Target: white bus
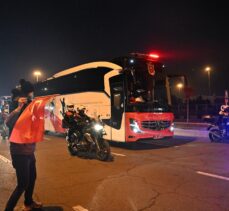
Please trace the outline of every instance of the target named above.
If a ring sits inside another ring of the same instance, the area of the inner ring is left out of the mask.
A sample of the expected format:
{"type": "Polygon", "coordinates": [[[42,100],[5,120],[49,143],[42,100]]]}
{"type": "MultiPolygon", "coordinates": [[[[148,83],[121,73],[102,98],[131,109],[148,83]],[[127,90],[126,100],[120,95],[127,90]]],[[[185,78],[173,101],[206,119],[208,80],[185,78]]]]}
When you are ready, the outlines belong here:
{"type": "Polygon", "coordinates": [[[145,139],[155,139],[173,136],[173,123],[174,117],[170,106],[171,102],[168,81],[164,67],[158,60],[157,56],[153,55],[135,54],[131,54],[130,56],[120,57],[110,61],[101,61],[88,63],[71,68],[57,73],[46,80],[35,85],[35,96],[41,96],[55,94],[60,94],[53,98],[52,102],[46,106],[45,125],[45,130],[55,132],[65,132],[61,125],[62,119],[61,113],[62,109],[60,100],[65,99],[66,104],[74,104],[76,108],[81,106],[85,107],[88,115],[96,118],[99,114],[105,125],[106,134],[104,138],[108,140],[123,142],[133,142],[145,139]]]}

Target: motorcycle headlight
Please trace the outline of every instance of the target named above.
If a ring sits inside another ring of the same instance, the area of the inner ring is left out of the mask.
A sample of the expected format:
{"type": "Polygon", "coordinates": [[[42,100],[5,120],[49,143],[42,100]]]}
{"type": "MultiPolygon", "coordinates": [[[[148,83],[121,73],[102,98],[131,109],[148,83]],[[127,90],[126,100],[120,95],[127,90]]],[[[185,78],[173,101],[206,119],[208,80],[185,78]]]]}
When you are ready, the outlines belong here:
{"type": "Polygon", "coordinates": [[[99,124],[95,124],[94,127],[95,130],[98,131],[102,130],[103,128],[103,126],[99,124]]]}

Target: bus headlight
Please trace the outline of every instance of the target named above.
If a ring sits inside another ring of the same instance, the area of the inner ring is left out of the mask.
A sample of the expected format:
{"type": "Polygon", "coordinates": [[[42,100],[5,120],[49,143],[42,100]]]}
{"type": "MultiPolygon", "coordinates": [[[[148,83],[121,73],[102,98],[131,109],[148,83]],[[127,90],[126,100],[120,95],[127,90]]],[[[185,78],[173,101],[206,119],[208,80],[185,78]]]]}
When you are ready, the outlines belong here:
{"type": "Polygon", "coordinates": [[[102,130],[103,128],[103,126],[99,124],[95,124],[94,127],[95,130],[98,131],[102,130]]]}
{"type": "Polygon", "coordinates": [[[171,126],[169,128],[170,132],[174,132],[175,127],[173,122],[172,124],[171,122],[171,126]]]}
{"type": "Polygon", "coordinates": [[[130,126],[131,130],[135,133],[142,133],[141,129],[140,129],[138,124],[136,120],[132,119],[130,119],[130,126]]]}

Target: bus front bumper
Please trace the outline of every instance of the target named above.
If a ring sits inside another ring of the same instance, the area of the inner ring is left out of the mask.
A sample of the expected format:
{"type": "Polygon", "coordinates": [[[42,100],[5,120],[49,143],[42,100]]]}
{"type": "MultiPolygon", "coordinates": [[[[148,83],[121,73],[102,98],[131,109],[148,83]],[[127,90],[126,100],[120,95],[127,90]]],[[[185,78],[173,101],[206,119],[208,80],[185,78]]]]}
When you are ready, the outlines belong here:
{"type": "Polygon", "coordinates": [[[142,133],[134,133],[128,134],[128,136],[126,138],[126,142],[135,142],[139,140],[148,139],[162,139],[166,137],[172,137],[174,136],[174,132],[169,130],[170,129],[165,129],[167,130],[159,131],[142,131],[142,133]]]}

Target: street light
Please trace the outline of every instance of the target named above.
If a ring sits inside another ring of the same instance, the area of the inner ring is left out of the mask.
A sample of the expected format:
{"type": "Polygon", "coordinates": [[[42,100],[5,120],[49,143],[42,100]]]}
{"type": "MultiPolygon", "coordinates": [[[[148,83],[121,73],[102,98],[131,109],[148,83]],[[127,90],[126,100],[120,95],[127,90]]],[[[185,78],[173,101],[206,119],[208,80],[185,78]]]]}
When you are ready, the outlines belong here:
{"type": "Polygon", "coordinates": [[[37,70],[38,71],[34,71],[34,73],[33,73],[36,78],[37,83],[39,80],[39,76],[41,76],[41,72],[37,70]]]}
{"type": "Polygon", "coordinates": [[[175,86],[177,87],[179,91],[179,96],[181,92],[182,87],[183,89],[183,84],[181,83],[179,83],[175,86]]]}
{"type": "Polygon", "coordinates": [[[209,97],[211,94],[211,88],[210,77],[211,69],[212,71],[211,67],[208,66],[205,68],[205,72],[209,73],[208,74],[208,85],[209,97]]]}

